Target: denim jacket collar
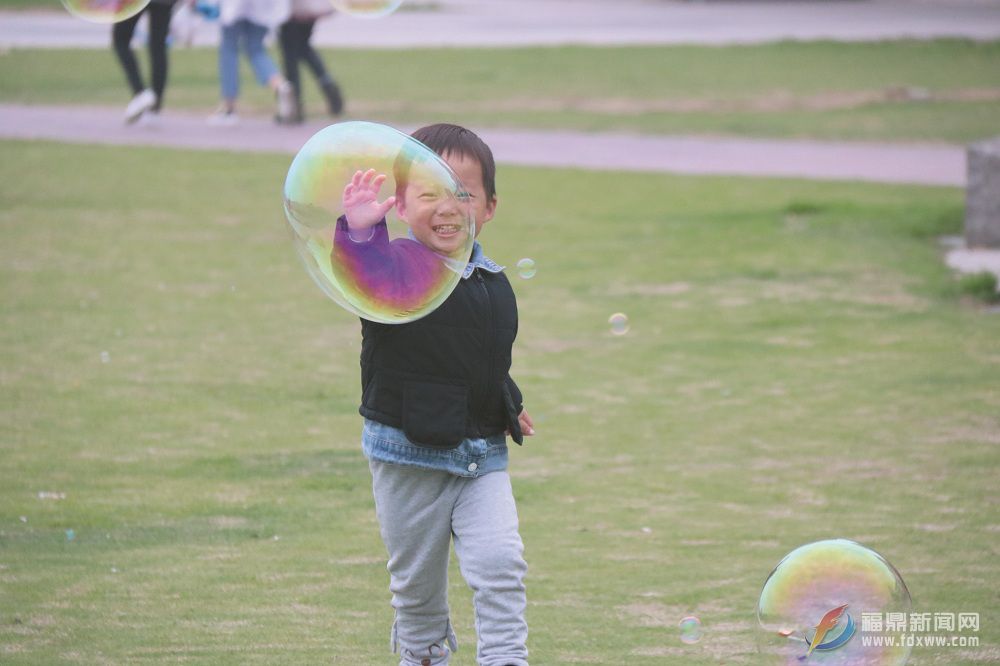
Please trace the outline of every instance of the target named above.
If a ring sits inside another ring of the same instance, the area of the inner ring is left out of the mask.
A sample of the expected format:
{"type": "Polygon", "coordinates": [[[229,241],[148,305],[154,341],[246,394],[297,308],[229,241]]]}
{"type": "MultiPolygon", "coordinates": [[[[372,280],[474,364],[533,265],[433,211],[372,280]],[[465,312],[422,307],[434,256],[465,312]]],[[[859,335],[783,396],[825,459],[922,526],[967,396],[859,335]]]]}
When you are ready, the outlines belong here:
{"type": "Polygon", "coordinates": [[[504,267],[499,265],[486,256],[479,242],[474,240],[473,250],[469,261],[463,273],[463,279],[469,279],[477,267],[492,273],[498,273],[503,271],[504,267]]]}
{"type": "MultiPolygon", "coordinates": [[[[500,273],[506,268],[498,264],[485,255],[481,245],[478,241],[474,241],[473,250],[468,262],[463,271],[462,278],[469,279],[477,267],[492,273],[500,273]]],[[[410,228],[406,230],[410,240],[418,241],[410,228]]]]}

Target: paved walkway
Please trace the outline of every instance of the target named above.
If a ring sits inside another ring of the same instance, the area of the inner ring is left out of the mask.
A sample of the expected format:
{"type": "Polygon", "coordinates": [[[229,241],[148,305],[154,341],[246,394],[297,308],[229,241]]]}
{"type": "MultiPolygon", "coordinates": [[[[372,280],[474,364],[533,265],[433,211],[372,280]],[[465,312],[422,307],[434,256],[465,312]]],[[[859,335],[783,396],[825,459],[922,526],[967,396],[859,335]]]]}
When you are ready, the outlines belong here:
{"type": "MultiPolygon", "coordinates": [[[[484,129],[480,133],[493,149],[499,162],[521,165],[697,174],[719,174],[955,186],[965,185],[965,155],[963,147],[940,144],[888,144],[647,135],[513,129],[484,129]]],[[[0,138],[47,139],[65,142],[176,147],[181,148],[294,154],[310,136],[327,123],[317,121],[296,127],[280,127],[263,118],[245,118],[237,127],[221,128],[207,126],[204,115],[168,111],[156,126],[123,126],[120,108],[31,106],[0,104],[0,138]]]]}
{"type": "MultiPolygon", "coordinates": [[[[688,2],[659,0],[407,0],[400,11],[374,21],[341,16],[318,23],[314,42],[325,46],[399,48],[450,46],[513,46],[567,44],[724,44],[826,39],[846,41],[910,38],[962,37],[980,40],[1000,39],[1000,0],[813,0],[806,2],[688,2]]],[[[108,48],[110,31],[107,26],[88,23],[59,10],[47,12],[0,12],[0,47],[70,47],[108,48]]],[[[194,44],[207,45],[217,43],[218,25],[205,23],[197,32],[194,44]]]]}

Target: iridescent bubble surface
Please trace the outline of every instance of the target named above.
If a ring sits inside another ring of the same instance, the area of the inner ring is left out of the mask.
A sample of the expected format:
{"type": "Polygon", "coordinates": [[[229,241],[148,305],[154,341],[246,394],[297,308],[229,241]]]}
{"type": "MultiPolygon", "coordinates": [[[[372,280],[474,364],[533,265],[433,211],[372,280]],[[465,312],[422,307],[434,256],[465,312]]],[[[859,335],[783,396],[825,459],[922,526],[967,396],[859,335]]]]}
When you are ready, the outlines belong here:
{"type": "Polygon", "coordinates": [[[404,0],[331,0],[332,5],[339,11],[352,16],[360,18],[379,18],[390,14],[398,9],[404,0]]]}
{"type": "Polygon", "coordinates": [[[694,616],[687,616],[678,623],[681,641],[687,644],[695,644],[700,640],[703,634],[703,629],[700,619],[694,616]]]}
{"type": "Polygon", "coordinates": [[[528,258],[522,258],[517,263],[517,268],[519,276],[524,279],[529,279],[535,276],[536,272],[535,260],[528,258]]]}
{"type": "Polygon", "coordinates": [[[617,336],[621,336],[626,334],[630,328],[628,317],[622,313],[615,313],[610,316],[608,321],[611,333],[617,336]]]}
{"type": "Polygon", "coordinates": [[[82,19],[97,23],[115,23],[129,18],[139,13],[149,4],[150,0],[62,0],[64,7],[72,14],[82,19]]]}
{"type": "Polygon", "coordinates": [[[756,640],[764,663],[786,666],[809,664],[845,666],[900,666],[907,661],[911,649],[899,644],[911,606],[910,595],[901,577],[894,567],[878,553],[853,541],[841,538],[807,544],[786,555],[767,578],[758,600],[756,640]],[[893,620],[903,620],[902,632],[893,620]]]}
{"type": "Polygon", "coordinates": [[[374,322],[403,323],[424,317],[441,304],[456,286],[472,252],[475,230],[468,195],[446,162],[421,143],[388,126],[367,122],[354,121],[335,124],[317,132],[300,150],[289,168],[284,187],[284,206],[296,249],[312,279],[327,296],[349,311],[374,322]],[[372,226],[352,227],[348,214],[359,220],[358,211],[378,210],[372,226]],[[356,198],[366,191],[369,200],[358,205],[356,198]]]}

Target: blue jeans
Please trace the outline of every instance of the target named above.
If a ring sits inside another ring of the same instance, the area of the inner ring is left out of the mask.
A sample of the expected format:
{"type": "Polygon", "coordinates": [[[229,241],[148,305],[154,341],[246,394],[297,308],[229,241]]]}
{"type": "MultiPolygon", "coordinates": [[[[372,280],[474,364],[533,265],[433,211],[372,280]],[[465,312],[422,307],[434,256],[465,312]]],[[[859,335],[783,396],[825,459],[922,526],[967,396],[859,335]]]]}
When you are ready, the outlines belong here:
{"type": "Polygon", "coordinates": [[[277,72],[277,67],[263,46],[263,40],[267,33],[266,27],[241,18],[231,25],[223,25],[218,60],[220,81],[222,97],[227,100],[235,100],[239,93],[239,70],[238,53],[241,42],[259,84],[266,85],[277,72]]]}

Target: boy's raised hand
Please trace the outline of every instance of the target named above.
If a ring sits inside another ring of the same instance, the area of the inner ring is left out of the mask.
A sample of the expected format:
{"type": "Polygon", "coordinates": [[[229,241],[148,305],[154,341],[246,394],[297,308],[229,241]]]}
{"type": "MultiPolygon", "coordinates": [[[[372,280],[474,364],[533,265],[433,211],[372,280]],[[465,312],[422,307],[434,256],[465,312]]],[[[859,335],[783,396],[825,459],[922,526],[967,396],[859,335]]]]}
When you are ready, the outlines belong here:
{"type": "Polygon", "coordinates": [[[350,182],[344,189],[342,202],[345,216],[350,230],[366,230],[379,223],[396,203],[396,196],[391,196],[381,203],[377,201],[378,192],[386,178],[386,174],[377,174],[373,168],[363,172],[357,171],[350,182]]]}

